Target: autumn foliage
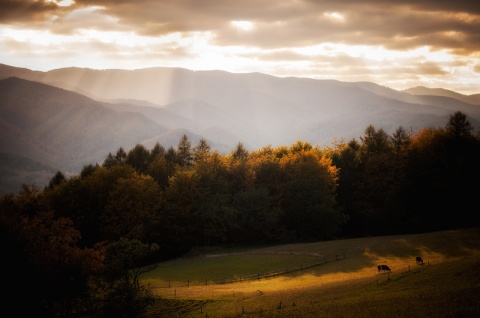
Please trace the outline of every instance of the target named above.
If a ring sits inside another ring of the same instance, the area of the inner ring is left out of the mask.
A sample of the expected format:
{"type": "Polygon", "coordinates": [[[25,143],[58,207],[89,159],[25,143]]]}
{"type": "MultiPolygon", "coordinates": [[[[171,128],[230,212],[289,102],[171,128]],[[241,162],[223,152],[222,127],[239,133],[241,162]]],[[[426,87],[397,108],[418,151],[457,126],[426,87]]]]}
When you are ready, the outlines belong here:
{"type": "Polygon", "coordinates": [[[193,249],[208,246],[308,242],[352,237],[414,233],[480,225],[469,208],[475,205],[480,192],[479,179],[480,137],[472,134],[472,127],[463,113],[456,112],[444,128],[426,128],[417,132],[407,131],[401,126],[391,135],[370,125],[359,140],[342,141],[323,149],[300,140],[290,146],[267,146],[250,152],[240,142],[230,154],[224,155],[212,150],[204,138],[194,147],[185,134],[175,150],[158,144],[150,150],[139,144],[128,152],[121,148],[114,154],[109,153],[102,164],[88,164],[78,175],[67,178],[59,171],[42,191],[33,185],[23,185],[18,194],[6,194],[0,201],[0,222],[5,250],[15,271],[10,283],[12,299],[25,295],[18,288],[24,285],[33,286],[25,294],[34,299],[32,307],[54,317],[81,312],[94,312],[115,315],[128,312],[133,316],[140,316],[144,305],[149,303],[151,295],[137,283],[139,272],[157,261],[179,256],[193,249]]]}

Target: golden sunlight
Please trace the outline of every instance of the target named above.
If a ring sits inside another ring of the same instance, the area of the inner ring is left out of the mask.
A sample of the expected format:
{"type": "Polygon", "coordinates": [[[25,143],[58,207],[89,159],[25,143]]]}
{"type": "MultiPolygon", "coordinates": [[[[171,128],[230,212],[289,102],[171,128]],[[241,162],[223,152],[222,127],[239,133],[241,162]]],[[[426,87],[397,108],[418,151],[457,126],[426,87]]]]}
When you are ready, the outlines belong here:
{"type": "Polygon", "coordinates": [[[345,22],[345,17],[341,14],[337,12],[325,12],[324,15],[325,16],[331,20],[333,21],[340,22],[345,22]]]}
{"type": "Polygon", "coordinates": [[[249,31],[253,29],[254,28],[254,24],[252,22],[248,21],[231,21],[231,24],[238,29],[245,31],[249,31]]]}
{"type": "Polygon", "coordinates": [[[75,1],[73,0],[46,0],[46,2],[52,2],[59,6],[69,6],[75,3],[75,1]]]}

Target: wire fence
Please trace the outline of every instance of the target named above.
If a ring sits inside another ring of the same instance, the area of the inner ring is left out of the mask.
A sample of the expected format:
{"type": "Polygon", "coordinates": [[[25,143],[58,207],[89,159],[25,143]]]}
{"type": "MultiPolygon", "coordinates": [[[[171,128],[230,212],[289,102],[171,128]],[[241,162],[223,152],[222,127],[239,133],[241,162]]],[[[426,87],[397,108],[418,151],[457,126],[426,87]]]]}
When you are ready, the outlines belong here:
{"type": "MultiPolygon", "coordinates": [[[[199,317],[240,317],[262,313],[269,310],[275,309],[280,310],[295,307],[298,305],[303,305],[305,301],[302,294],[301,296],[287,297],[284,299],[278,299],[267,302],[258,307],[253,306],[245,302],[239,303],[238,307],[229,314],[227,314],[221,310],[216,314],[214,309],[204,310],[203,303],[199,308],[195,309],[199,317]]],[[[242,281],[255,280],[303,270],[324,264],[345,259],[345,254],[329,258],[323,258],[316,262],[311,263],[307,265],[300,265],[292,268],[288,268],[230,279],[206,281],[202,283],[196,282],[187,282],[184,284],[174,286],[178,287],[196,286],[210,284],[227,284],[242,281]]],[[[398,276],[418,268],[431,265],[429,260],[424,263],[399,267],[395,267],[394,271],[377,271],[377,267],[371,269],[376,272],[376,285],[380,287],[393,280],[393,276],[398,276]]],[[[180,290],[173,288],[161,297],[174,298],[193,299],[198,298],[199,292],[189,288],[180,288],[180,290]]],[[[229,300],[238,300],[243,301],[263,296],[264,292],[257,290],[250,290],[245,292],[241,291],[232,291],[232,294],[227,296],[223,295],[223,297],[230,297],[229,300]]],[[[212,294],[208,294],[204,289],[200,291],[203,300],[205,295],[209,295],[209,299],[213,299],[212,294]]],[[[163,286],[163,288],[168,287],[173,287],[173,286],[163,286]]]]}
{"type": "Polygon", "coordinates": [[[226,284],[239,282],[243,282],[262,279],[265,278],[273,277],[285,274],[304,270],[324,264],[336,261],[345,259],[345,254],[341,254],[330,257],[318,257],[319,260],[311,263],[305,264],[300,264],[300,265],[271,271],[242,276],[229,277],[228,279],[227,277],[220,279],[210,279],[206,278],[205,280],[201,281],[196,280],[192,281],[187,279],[182,282],[168,282],[164,285],[158,285],[154,288],[166,288],[179,287],[198,286],[202,286],[218,284],[226,284]]]}

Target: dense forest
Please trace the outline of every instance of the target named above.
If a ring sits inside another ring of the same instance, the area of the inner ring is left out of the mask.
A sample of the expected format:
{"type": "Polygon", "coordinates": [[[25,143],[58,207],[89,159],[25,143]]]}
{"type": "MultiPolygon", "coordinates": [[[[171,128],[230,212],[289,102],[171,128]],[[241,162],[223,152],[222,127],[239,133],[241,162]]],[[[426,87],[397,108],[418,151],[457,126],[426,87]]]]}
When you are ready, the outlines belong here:
{"type": "Polygon", "coordinates": [[[474,134],[473,128],[464,112],[455,112],[443,128],[427,128],[414,132],[400,127],[391,135],[370,125],[359,140],[341,141],[323,149],[300,140],[290,146],[270,147],[249,151],[240,143],[230,154],[219,154],[203,139],[193,146],[186,135],[181,138],[176,149],[157,144],[150,150],[139,144],[129,151],[119,148],[117,152],[108,154],[102,164],[87,164],[78,175],[68,177],[59,170],[44,189],[24,183],[17,194],[6,194],[0,200],[0,221],[4,258],[11,270],[7,274],[8,298],[28,300],[29,306],[16,309],[19,314],[32,310],[41,316],[64,317],[87,315],[94,317],[139,317],[153,297],[147,288],[139,284],[138,277],[154,263],[184,255],[190,251],[211,246],[253,245],[316,241],[369,236],[418,233],[439,230],[480,226],[474,207],[480,195],[480,133],[474,134]]]}

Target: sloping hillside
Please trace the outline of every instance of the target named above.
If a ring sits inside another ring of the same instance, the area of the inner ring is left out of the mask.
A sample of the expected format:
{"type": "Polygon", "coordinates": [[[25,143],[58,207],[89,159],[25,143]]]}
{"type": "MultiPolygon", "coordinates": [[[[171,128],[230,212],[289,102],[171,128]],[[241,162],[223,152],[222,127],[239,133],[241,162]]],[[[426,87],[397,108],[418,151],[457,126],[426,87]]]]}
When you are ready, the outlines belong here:
{"type": "Polygon", "coordinates": [[[168,317],[180,314],[184,317],[237,317],[241,316],[256,317],[464,317],[477,317],[480,312],[479,298],[480,294],[480,233],[478,228],[473,228],[408,235],[386,236],[283,245],[239,251],[220,250],[213,254],[174,260],[158,264],[156,268],[142,276],[142,282],[149,284],[155,294],[161,296],[156,307],[151,308],[151,317],[168,317]],[[256,278],[256,273],[264,273],[265,269],[282,273],[280,275],[256,278]],[[389,265],[391,272],[378,271],[378,264],[389,265]],[[316,265],[308,267],[308,255],[316,265]],[[416,263],[416,256],[422,256],[423,263],[416,263]],[[225,276],[230,283],[223,283],[225,276]],[[251,279],[238,279],[243,276],[251,279]],[[236,278],[232,284],[230,278],[236,278]]]}
{"type": "MultiPolygon", "coordinates": [[[[480,128],[480,106],[472,104],[477,100],[460,94],[439,95],[432,98],[395,90],[367,82],[350,83],[331,80],[318,80],[302,78],[283,78],[257,73],[238,74],[219,71],[194,71],[177,68],[152,68],[133,70],[98,70],[75,68],[66,68],[43,72],[24,72],[7,67],[0,74],[16,73],[34,80],[73,90],[100,100],[140,100],[151,106],[164,109],[183,118],[181,123],[171,117],[158,122],[167,127],[169,121],[176,122],[174,129],[183,128],[200,135],[205,131],[222,131],[233,137],[227,146],[233,148],[239,140],[250,148],[255,149],[268,145],[279,146],[302,140],[322,146],[329,145],[335,140],[357,138],[363,134],[367,125],[371,124],[392,133],[400,126],[414,131],[426,127],[444,126],[453,112],[460,110],[468,115],[471,122],[476,129],[480,128]]],[[[148,111],[144,108],[137,108],[140,113],[148,111]]]]}
{"type": "Polygon", "coordinates": [[[37,166],[42,168],[49,167],[55,170],[77,172],[86,164],[101,162],[109,152],[115,152],[120,146],[128,149],[140,141],[154,137],[167,131],[167,129],[140,114],[116,111],[106,107],[104,104],[76,93],[39,83],[16,78],[9,78],[0,81],[0,97],[2,101],[0,109],[0,151],[3,155],[2,165],[11,174],[37,166]],[[25,162],[30,162],[27,167],[18,160],[16,165],[12,166],[12,158],[24,158],[25,162]]]}

